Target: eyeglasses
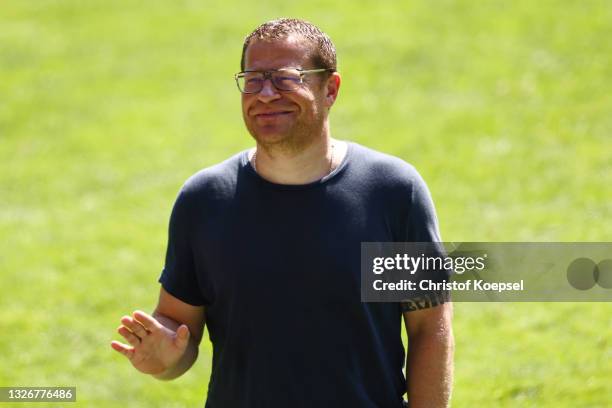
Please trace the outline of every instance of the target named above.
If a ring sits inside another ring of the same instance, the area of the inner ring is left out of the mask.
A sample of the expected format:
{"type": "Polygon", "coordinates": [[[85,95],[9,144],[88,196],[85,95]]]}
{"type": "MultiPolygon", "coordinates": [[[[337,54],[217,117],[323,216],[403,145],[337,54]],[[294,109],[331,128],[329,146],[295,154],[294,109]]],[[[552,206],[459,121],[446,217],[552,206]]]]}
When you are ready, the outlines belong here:
{"type": "Polygon", "coordinates": [[[297,90],[303,83],[303,79],[304,75],[325,72],[333,72],[334,70],[324,68],[305,70],[294,68],[285,68],[277,70],[257,71],[243,71],[234,75],[238,88],[242,93],[249,94],[259,93],[262,89],[266,79],[270,79],[276,90],[289,92],[297,90]]]}

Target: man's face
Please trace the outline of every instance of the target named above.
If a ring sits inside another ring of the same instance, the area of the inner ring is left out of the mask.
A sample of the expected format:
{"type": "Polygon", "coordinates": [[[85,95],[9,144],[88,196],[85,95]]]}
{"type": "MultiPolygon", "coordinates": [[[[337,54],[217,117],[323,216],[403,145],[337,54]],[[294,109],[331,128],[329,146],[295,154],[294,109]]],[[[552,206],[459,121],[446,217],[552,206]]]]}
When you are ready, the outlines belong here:
{"type": "MultiPolygon", "coordinates": [[[[289,92],[277,90],[269,79],[265,80],[262,90],[255,94],[242,94],[242,107],[243,117],[247,128],[253,137],[262,145],[281,145],[286,148],[298,148],[321,136],[328,108],[333,102],[334,97],[330,99],[324,74],[313,74],[304,76],[304,83],[297,90],[289,92]]],[[[283,68],[292,68],[311,69],[315,68],[309,60],[309,51],[308,44],[291,38],[269,42],[257,40],[248,45],[245,55],[245,70],[273,70],[283,68]]]]}

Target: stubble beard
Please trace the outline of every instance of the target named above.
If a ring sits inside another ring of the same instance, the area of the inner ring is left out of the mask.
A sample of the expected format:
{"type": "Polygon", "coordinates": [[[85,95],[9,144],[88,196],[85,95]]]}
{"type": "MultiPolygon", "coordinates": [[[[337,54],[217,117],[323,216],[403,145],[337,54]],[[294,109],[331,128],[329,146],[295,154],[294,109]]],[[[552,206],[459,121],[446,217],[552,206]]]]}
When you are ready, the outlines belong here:
{"type": "Polygon", "coordinates": [[[265,150],[272,155],[280,153],[287,154],[294,154],[302,151],[322,137],[324,130],[324,115],[321,109],[314,113],[313,117],[304,121],[299,121],[281,135],[276,135],[273,137],[260,137],[257,133],[255,129],[249,127],[249,132],[256,142],[259,147],[265,150]]]}

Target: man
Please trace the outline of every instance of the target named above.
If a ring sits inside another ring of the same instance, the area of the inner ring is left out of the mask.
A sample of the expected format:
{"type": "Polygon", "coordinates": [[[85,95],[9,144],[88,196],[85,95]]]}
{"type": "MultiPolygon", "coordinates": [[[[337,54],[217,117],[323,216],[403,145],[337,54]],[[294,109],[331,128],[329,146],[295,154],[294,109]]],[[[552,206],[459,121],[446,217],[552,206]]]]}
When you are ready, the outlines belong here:
{"type": "Polygon", "coordinates": [[[403,407],[402,396],[407,391],[411,408],[447,407],[451,391],[453,342],[450,303],[429,303],[430,307],[422,310],[417,304],[369,303],[360,302],[360,243],[367,241],[439,241],[438,226],[430,196],[419,174],[405,162],[361,146],[331,139],[328,114],[338,95],[342,77],[336,71],[335,49],[329,38],[316,27],[302,20],[284,19],[264,23],[246,38],[237,83],[242,95],[243,119],[257,146],[192,176],[181,189],[171,215],[168,246],[158,304],[152,316],[140,311],[123,317],[118,331],[129,344],[113,342],[112,347],[127,357],[136,369],[161,379],[172,379],[186,372],[196,359],[205,323],[213,346],[213,359],[206,408],[256,407],[403,407]],[[402,313],[409,340],[405,379],[402,371],[405,354],[401,338],[402,313]]]}

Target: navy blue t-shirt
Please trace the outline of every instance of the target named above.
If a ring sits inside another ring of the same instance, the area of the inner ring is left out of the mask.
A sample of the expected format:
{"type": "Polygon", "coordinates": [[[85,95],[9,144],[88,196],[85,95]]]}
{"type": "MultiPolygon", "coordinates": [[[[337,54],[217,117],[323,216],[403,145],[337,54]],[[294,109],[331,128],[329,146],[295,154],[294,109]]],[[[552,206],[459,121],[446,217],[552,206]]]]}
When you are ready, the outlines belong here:
{"type": "Polygon", "coordinates": [[[401,340],[402,310],[398,303],[361,303],[360,298],[360,242],[421,241],[439,241],[437,222],[431,197],[423,180],[412,166],[397,158],[377,152],[351,142],[344,160],[334,171],[319,181],[304,185],[279,185],[261,178],[250,165],[246,151],[192,176],[183,187],[172,210],[165,267],[159,280],[167,292],[189,304],[205,306],[206,324],[213,347],[212,371],[208,389],[207,408],[268,408],[305,407],[400,408],[407,385],[402,371],[406,354],[401,340]]]}

